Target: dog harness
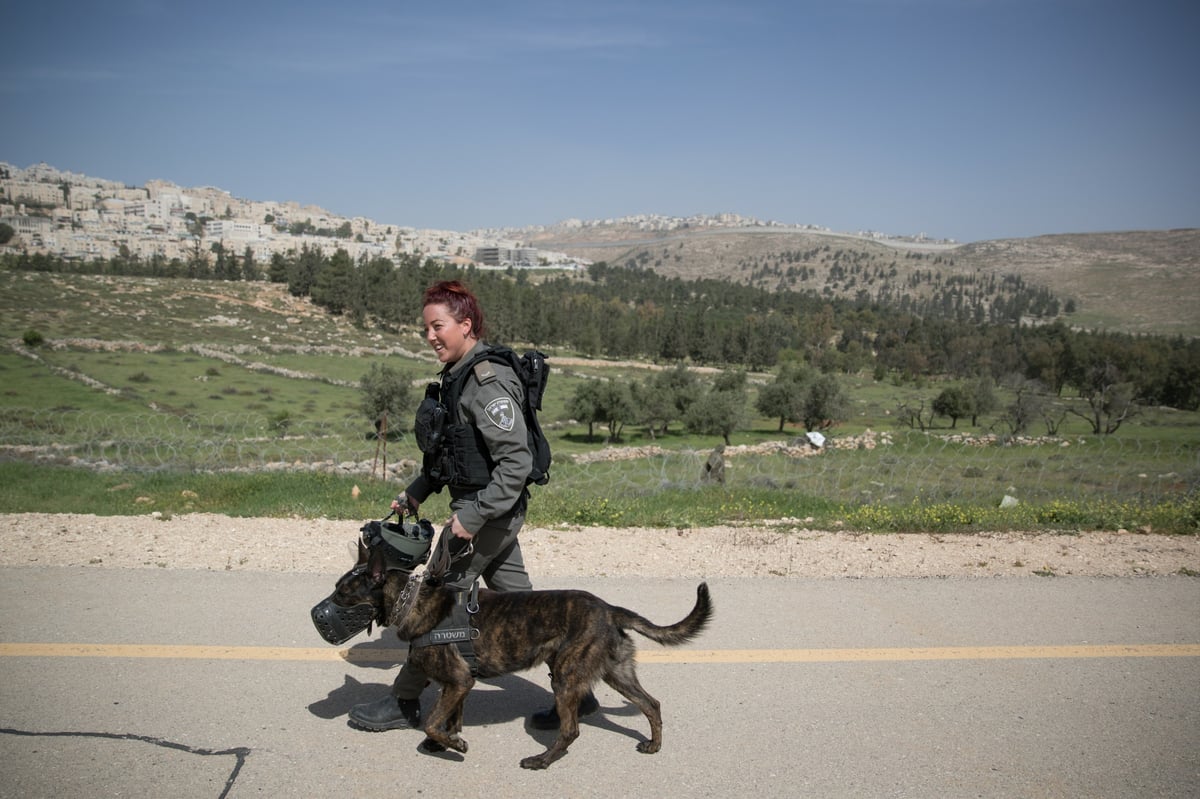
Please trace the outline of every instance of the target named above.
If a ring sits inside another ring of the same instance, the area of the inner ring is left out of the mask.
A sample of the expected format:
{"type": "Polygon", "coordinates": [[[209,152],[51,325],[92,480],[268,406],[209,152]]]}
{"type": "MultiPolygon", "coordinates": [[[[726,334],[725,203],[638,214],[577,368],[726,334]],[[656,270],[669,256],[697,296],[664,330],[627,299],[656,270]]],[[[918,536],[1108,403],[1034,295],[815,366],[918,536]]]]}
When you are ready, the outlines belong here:
{"type": "Polygon", "coordinates": [[[470,669],[472,676],[477,675],[478,663],[473,644],[480,634],[479,628],[474,624],[474,616],[479,610],[478,595],[480,583],[476,579],[470,588],[455,591],[455,603],[449,615],[432,630],[409,641],[410,648],[418,648],[437,645],[455,644],[470,669]]]}

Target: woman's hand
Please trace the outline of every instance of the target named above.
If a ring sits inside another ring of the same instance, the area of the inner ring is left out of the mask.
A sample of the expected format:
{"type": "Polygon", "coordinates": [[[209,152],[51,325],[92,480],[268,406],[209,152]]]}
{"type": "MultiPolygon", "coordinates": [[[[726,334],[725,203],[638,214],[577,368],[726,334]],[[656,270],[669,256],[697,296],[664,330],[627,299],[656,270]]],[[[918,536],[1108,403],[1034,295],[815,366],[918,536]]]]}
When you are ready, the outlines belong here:
{"type": "Polygon", "coordinates": [[[399,512],[402,518],[405,515],[416,517],[418,513],[419,503],[406,496],[405,492],[401,492],[392,502],[390,507],[393,512],[399,512]]]}
{"type": "Polygon", "coordinates": [[[451,518],[449,524],[451,531],[455,537],[464,539],[469,541],[474,538],[474,533],[467,530],[459,521],[456,512],[451,518]]]}

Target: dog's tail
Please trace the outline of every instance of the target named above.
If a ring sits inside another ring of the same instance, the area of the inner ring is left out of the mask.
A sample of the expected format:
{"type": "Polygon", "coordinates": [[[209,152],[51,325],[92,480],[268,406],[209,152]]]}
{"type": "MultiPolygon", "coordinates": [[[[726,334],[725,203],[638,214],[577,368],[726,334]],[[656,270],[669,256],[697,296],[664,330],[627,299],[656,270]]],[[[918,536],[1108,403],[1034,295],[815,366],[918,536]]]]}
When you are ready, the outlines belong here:
{"type": "Polygon", "coordinates": [[[706,628],[712,617],[713,609],[708,587],[706,583],[701,583],[697,589],[697,599],[693,608],[685,618],[675,624],[667,626],[656,625],[640,615],[623,608],[614,608],[614,621],[620,628],[634,631],[662,645],[671,646],[681,645],[694,639],[706,628]]]}

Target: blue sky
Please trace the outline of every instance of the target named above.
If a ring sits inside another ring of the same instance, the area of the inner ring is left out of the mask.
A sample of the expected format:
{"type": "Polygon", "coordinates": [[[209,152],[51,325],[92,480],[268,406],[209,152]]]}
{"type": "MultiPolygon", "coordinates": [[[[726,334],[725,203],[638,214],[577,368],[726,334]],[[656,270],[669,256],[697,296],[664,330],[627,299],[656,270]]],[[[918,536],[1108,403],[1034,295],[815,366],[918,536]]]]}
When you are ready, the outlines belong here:
{"type": "Polygon", "coordinates": [[[1200,4],[1192,0],[728,0],[577,3],[566,0],[317,3],[305,0],[184,3],[149,0],[4,2],[5,43],[0,49],[0,160],[24,167],[36,162],[137,185],[151,179],[220,187],[242,198],[316,203],[336,213],[400,225],[459,230],[654,213],[680,216],[731,212],[779,222],[977,240],[1056,233],[1200,226],[1200,4]]]}

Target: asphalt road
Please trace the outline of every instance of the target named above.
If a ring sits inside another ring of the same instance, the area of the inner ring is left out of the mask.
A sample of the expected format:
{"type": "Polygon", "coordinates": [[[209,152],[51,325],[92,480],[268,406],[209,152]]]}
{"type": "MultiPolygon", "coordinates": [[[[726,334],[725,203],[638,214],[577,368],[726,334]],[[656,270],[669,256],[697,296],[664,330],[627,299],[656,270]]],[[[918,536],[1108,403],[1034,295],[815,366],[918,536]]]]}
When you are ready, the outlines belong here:
{"type": "MultiPolygon", "coordinates": [[[[605,685],[597,689],[603,712],[587,719],[568,755],[545,772],[524,771],[517,761],[546,747],[553,734],[528,729],[524,717],[550,703],[544,668],[478,685],[466,708],[467,755],[418,753],[419,732],[363,733],[346,725],[346,710],[387,690],[403,646],[389,634],[361,635],[340,649],[325,645],[309,622],[308,609],[331,590],[332,578],[237,572],[8,568],[0,572],[0,796],[271,797],[347,796],[636,797],[652,796],[871,797],[1194,797],[1200,794],[1200,580],[1186,577],[1126,579],[1046,578],[935,580],[711,580],[717,623],[697,643],[677,650],[641,641],[640,680],[664,704],[664,746],[656,756],[634,750],[648,729],[644,718],[605,685]]],[[[571,582],[665,624],[684,616],[695,598],[693,581],[596,578],[571,582]]]]}

